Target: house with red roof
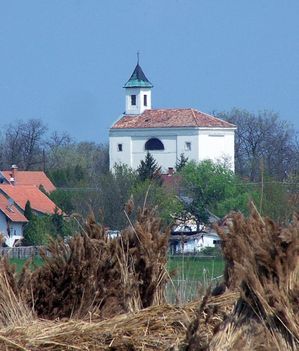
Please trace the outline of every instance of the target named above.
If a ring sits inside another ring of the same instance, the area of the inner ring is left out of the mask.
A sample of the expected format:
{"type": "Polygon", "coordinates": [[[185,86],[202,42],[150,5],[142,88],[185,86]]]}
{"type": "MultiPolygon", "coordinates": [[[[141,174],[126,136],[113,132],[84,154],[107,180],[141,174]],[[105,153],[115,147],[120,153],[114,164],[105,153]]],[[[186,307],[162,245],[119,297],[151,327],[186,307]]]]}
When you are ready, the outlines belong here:
{"type": "Polygon", "coordinates": [[[182,153],[190,160],[198,162],[207,159],[214,161],[225,161],[229,163],[232,170],[234,170],[234,137],[236,126],[223,120],[192,108],[184,108],[158,109],[152,108],[152,102],[151,93],[153,86],[145,75],[138,62],[130,78],[124,86],[125,90],[125,113],[110,127],[109,136],[110,169],[113,170],[114,165],[118,163],[126,164],[133,169],[137,168],[148,152],[152,154],[164,172],[175,167],[177,161],[182,153]]]}
{"type": "Polygon", "coordinates": [[[35,186],[39,188],[41,187],[48,193],[52,192],[57,189],[43,171],[19,171],[17,165],[12,165],[10,170],[0,171],[0,183],[18,185],[28,185],[35,186]]]}
{"type": "Polygon", "coordinates": [[[16,242],[23,238],[23,226],[28,222],[27,218],[23,214],[17,207],[11,199],[7,199],[4,195],[0,193],[0,233],[2,237],[2,241],[4,241],[6,245],[10,247],[14,246],[16,242]]]}
{"type": "Polygon", "coordinates": [[[6,245],[11,247],[15,245],[16,242],[23,238],[23,231],[24,227],[28,221],[24,214],[26,204],[28,200],[31,206],[32,212],[37,215],[43,215],[47,214],[51,215],[57,212],[61,214],[63,213],[56,205],[40,188],[42,186],[45,191],[49,193],[55,190],[55,187],[47,177],[44,172],[36,171],[37,172],[27,171],[18,171],[16,166],[12,166],[11,171],[4,171],[0,172],[0,233],[2,236],[6,245]]]}

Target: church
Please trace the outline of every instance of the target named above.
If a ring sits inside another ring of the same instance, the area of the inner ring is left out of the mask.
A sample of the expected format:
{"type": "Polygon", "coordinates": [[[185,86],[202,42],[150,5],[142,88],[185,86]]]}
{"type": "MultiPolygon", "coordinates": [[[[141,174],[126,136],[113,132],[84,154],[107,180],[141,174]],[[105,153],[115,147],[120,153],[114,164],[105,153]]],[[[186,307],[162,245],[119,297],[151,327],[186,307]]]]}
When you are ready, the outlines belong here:
{"type": "Polygon", "coordinates": [[[133,169],[137,169],[141,160],[145,159],[147,152],[151,153],[164,173],[175,167],[177,161],[182,153],[189,160],[199,161],[209,159],[215,162],[225,160],[234,171],[234,135],[236,126],[220,119],[192,108],[182,108],[160,109],[152,108],[152,84],[147,78],[138,62],[131,76],[124,86],[125,92],[125,113],[110,127],[109,136],[110,169],[113,170],[114,165],[118,163],[126,164],[133,169]]]}

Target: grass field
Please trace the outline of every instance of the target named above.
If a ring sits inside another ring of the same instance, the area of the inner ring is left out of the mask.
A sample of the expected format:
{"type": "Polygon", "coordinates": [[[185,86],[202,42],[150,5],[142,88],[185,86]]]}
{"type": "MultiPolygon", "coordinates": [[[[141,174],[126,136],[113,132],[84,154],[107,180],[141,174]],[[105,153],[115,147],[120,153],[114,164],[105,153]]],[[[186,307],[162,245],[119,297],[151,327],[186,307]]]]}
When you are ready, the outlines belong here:
{"type": "Polygon", "coordinates": [[[168,268],[170,272],[174,270],[176,271],[175,278],[173,279],[185,279],[197,281],[202,281],[206,279],[210,280],[220,276],[223,274],[224,266],[224,262],[222,258],[204,258],[196,256],[170,256],[168,263],[168,268]]]}

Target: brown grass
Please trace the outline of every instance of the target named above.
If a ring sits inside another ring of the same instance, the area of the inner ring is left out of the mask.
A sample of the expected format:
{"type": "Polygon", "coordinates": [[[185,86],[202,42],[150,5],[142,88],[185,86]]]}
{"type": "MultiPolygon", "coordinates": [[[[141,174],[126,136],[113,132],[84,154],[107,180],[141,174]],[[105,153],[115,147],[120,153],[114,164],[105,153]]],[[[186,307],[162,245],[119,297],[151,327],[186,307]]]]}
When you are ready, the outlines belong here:
{"type": "Polygon", "coordinates": [[[224,283],[226,287],[219,296],[214,296],[208,291],[202,300],[179,307],[164,304],[164,291],[167,280],[165,267],[169,233],[162,232],[160,222],[152,210],[139,211],[136,223],[123,231],[121,237],[109,241],[102,227],[91,217],[80,235],[76,235],[68,244],[61,241],[51,243],[49,250],[53,256],[47,257],[44,252],[45,265],[32,273],[26,266],[19,278],[5,259],[0,260],[0,350],[10,351],[107,350],[131,351],[136,350],[150,351],[154,350],[223,351],[237,350],[242,351],[299,350],[299,222],[296,216],[290,225],[283,228],[269,219],[261,217],[257,211],[253,210],[251,217],[247,219],[240,214],[232,214],[232,224],[227,233],[218,229],[223,242],[223,250],[227,265],[224,283]]]}
{"type": "MultiPolygon", "coordinates": [[[[28,350],[32,351],[45,350],[49,351],[64,350],[86,350],[90,351],[103,350],[117,350],[121,351],[140,350],[148,351],[159,350],[175,350],[182,342],[185,337],[186,331],[194,315],[196,309],[198,305],[198,301],[196,301],[184,306],[178,307],[171,305],[163,305],[153,306],[135,313],[129,313],[116,316],[110,319],[99,321],[92,320],[88,321],[77,320],[55,321],[35,319],[30,323],[24,325],[18,328],[2,328],[0,331],[0,349],[6,349],[11,351],[20,350],[28,350]],[[18,346],[13,346],[13,343],[18,346]]],[[[216,297],[211,297],[207,303],[211,309],[217,307],[220,311],[226,308],[231,308],[236,299],[236,293],[231,293],[216,297]]],[[[213,334],[213,324],[207,324],[207,328],[201,332],[208,335],[213,334]]],[[[203,318],[208,317],[203,313],[203,318]]]]}
{"type": "Polygon", "coordinates": [[[12,290],[30,306],[39,317],[48,319],[63,318],[84,318],[92,313],[97,314],[98,318],[107,318],[121,313],[134,312],[147,307],[165,302],[164,295],[165,285],[167,281],[166,268],[169,232],[162,232],[161,223],[154,210],[143,209],[138,211],[136,222],[123,231],[119,237],[112,240],[108,238],[103,226],[95,222],[94,217],[90,216],[81,233],[74,236],[66,243],[62,240],[53,240],[47,249],[51,256],[44,251],[40,252],[45,264],[32,272],[27,264],[19,277],[6,265],[3,269],[7,276],[12,290]]]}
{"type": "MultiPolygon", "coordinates": [[[[228,233],[218,229],[219,234],[223,242],[223,253],[227,261],[226,282],[227,287],[240,293],[235,309],[216,329],[214,335],[207,341],[197,336],[198,332],[203,326],[198,320],[196,329],[188,335],[186,350],[224,350],[299,350],[299,260],[299,225],[298,218],[294,217],[292,224],[284,229],[269,219],[261,217],[254,208],[251,217],[247,220],[240,214],[235,214],[231,217],[233,222],[228,233]]],[[[197,319],[199,319],[204,307],[200,311],[197,319]]]]}

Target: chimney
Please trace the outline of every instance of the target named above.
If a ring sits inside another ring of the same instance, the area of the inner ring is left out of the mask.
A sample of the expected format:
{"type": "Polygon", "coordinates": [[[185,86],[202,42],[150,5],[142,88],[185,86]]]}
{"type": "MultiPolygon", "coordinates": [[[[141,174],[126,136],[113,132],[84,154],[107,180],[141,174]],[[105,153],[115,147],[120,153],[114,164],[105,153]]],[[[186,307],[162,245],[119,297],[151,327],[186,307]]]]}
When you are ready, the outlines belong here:
{"type": "Polygon", "coordinates": [[[11,168],[11,178],[10,180],[13,185],[16,185],[16,181],[17,173],[18,168],[17,165],[12,165],[11,168]]]}
{"type": "Polygon", "coordinates": [[[168,175],[171,176],[174,174],[174,168],[173,167],[169,167],[168,170],[168,175]]]}

